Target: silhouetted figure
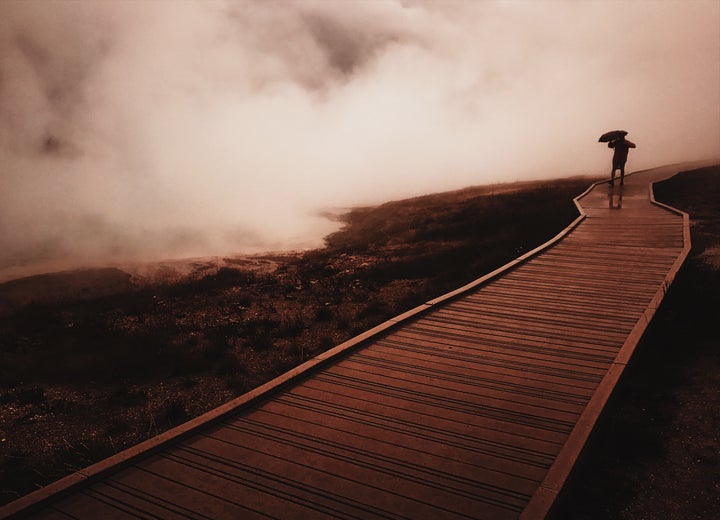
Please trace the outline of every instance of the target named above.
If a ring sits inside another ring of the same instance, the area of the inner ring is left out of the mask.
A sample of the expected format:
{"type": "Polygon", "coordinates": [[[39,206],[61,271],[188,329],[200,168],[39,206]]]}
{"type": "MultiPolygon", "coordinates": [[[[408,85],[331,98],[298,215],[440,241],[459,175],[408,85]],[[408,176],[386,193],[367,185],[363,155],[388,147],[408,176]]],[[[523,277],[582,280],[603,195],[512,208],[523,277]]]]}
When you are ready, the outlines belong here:
{"type": "Polygon", "coordinates": [[[611,177],[610,185],[614,185],[616,170],[620,169],[620,185],[624,184],[624,170],[627,159],[629,148],[636,148],[636,145],[623,137],[623,138],[614,139],[608,143],[608,147],[614,149],[611,177]]]}

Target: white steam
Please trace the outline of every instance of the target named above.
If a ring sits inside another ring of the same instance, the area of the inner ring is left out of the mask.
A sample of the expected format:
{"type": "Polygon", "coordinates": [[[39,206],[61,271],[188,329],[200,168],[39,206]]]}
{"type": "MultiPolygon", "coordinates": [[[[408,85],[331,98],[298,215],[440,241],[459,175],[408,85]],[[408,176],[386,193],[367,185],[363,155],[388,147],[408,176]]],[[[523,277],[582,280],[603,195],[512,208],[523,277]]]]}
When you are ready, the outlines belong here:
{"type": "Polygon", "coordinates": [[[601,132],[624,127],[638,146],[629,157],[629,170],[672,162],[716,156],[720,139],[720,5],[715,1],[646,1],[431,2],[395,1],[61,2],[5,1],[0,4],[0,278],[20,265],[71,265],[104,260],[245,252],[315,245],[334,226],[316,215],[319,210],[498,181],[607,173],[610,157],[607,148],[595,141],[601,132]]]}

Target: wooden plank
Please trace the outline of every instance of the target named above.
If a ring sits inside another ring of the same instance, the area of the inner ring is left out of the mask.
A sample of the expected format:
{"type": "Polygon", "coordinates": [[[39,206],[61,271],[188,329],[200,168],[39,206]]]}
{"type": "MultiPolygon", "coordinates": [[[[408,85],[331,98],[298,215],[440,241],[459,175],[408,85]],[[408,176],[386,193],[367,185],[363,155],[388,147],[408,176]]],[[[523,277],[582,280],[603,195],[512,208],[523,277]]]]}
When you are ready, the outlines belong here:
{"type": "MultiPolygon", "coordinates": [[[[599,247],[591,242],[580,240],[575,240],[575,235],[571,234],[564,239],[563,243],[557,245],[546,254],[551,254],[555,251],[564,251],[569,250],[575,253],[594,253],[598,255],[615,256],[623,255],[630,258],[635,258],[642,249],[635,246],[617,243],[605,245],[603,247],[599,247]]],[[[654,257],[655,261],[670,259],[677,256],[675,249],[645,247],[644,249],[647,254],[645,255],[651,262],[654,257]]]]}
{"type": "Polygon", "coordinates": [[[121,520],[127,519],[132,520],[139,518],[152,518],[133,506],[129,506],[122,504],[116,504],[88,491],[82,491],[66,500],[62,503],[54,506],[55,510],[72,518],[111,518],[121,520]]]}
{"type": "Polygon", "coordinates": [[[574,277],[570,283],[562,273],[542,275],[519,270],[508,275],[497,284],[509,283],[507,284],[518,283],[528,288],[554,288],[561,287],[565,290],[577,290],[585,293],[595,291],[617,296],[642,298],[654,292],[661,283],[649,284],[628,283],[621,281],[614,282],[611,280],[587,277],[588,278],[574,277]]]}
{"type": "Polygon", "coordinates": [[[541,256],[537,258],[530,264],[526,264],[526,266],[532,265],[534,266],[549,267],[562,270],[569,269],[584,271],[611,272],[622,269],[653,277],[664,274],[672,263],[670,259],[653,264],[649,264],[645,261],[640,259],[633,261],[626,258],[623,260],[618,260],[611,258],[599,258],[594,255],[583,258],[579,256],[573,258],[568,255],[557,256],[553,257],[547,256],[541,256]]]}
{"type": "Polygon", "coordinates": [[[512,320],[478,318],[470,322],[465,322],[456,315],[441,317],[433,320],[429,319],[414,325],[412,330],[422,330],[427,333],[442,334],[465,341],[474,341],[478,339],[492,337],[493,341],[483,341],[483,346],[501,346],[506,349],[552,355],[555,350],[561,355],[568,355],[578,359],[587,358],[596,358],[600,363],[614,349],[618,349],[622,342],[622,336],[611,337],[607,334],[602,336],[596,331],[589,331],[579,326],[573,330],[559,326],[544,326],[538,323],[526,324],[512,320]],[[542,344],[541,348],[536,347],[537,342],[542,344]],[[589,353],[586,348],[592,349],[589,353]],[[514,344],[508,345],[508,341],[514,344]]]}
{"type": "Polygon", "coordinates": [[[441,314],[437,314],[438,319],[455,320],[462,324],[467,323],[484,327],[488,321],[506,322],[519,324],[523,330],[546,330],[554,327],[564,331],[580,339],[585,332],[596,337],[608,338],[612,343],[618,338],[630,331],[634,323],[641,314],[637,313],[633,316],[636,320],[602,318],[597,314],[591,317],[570,313],[549,313],[528,308],[519,308],[512,306],[506,306],[502,307],[476,304],[471,307],[464,307],[458,306],[451,309],[447,309],[441,314]],[[580,331],[578,335],[573,334],[575,330],[580,331]]]}
{"type": "MultiPolygon", "coordinates": [[[[130,487],[122,483],[108,479],[95,485],[86,492],[92,496],[100,498],[107,503],[122,505],[126,507],[132,507],[133,513],[145,518],[182,519],[189,518],[200,518],[209,520],[214,517],[202,513],[197,507],[187,507],[180,505],[174,495],[169,497],[163,497],[150,494],[146,490],[130,487]]],[[[254,519],[264,519],[268,516],[253,511],[243,510],[243,518],[254,519]]],[[[184,492],[192,494],[193,490],[183,490],[184,492]]],[[[207,496],[202,496],[199,500],[207,500],[207,496]]]]}
{"type": "MultiPolygon", "coordinates": [[[[613,258],[618,259],[624,257],[634,261],[638,259],[635,254],[638,250],[637,246],[628,244],[618,243],[600,247],[585,240],[576,239],[574,235],[570,234],[565,238],[563,242],[557,244],[542,253],[543,256],[564,255],[576,256],[589,255],[594,255],[600,258],[613,258]]],[[[647,249],[650,254],[646,255],[646,260],[651,263],[655,263],[665,261],[673,256],[674,249],[656,248],[652,248],[648,247],[647,249]]]]}
{"type": "Polygon", "coordinates": [[[533,275],[547,279],[557,279],[567,275],[569,269],[572,273],[574,278],[580,281],[587,281],[592,282],[599,280],[606,283],[610,281],[615,281],[627,285],[650,286],[655,288],[658,284],[658,280],[657,273],[646,273],[639,269],[628,272],[620,272],[616,269],[604,267],[594,267],[584,268],[576,266],[564,265],[560,264],[554,266],[542,265],[533,262],[522,267],[518,271],[525,275],[533,275]]]}
{"type": "Polygon", "coordinates": [[[419,399],[411,399],[405,400],[399,396],[388,394],[382,396],[382,401],[378,402],[380,393],[369,391],[353,393],[346,388],[313,382],[312,385],[303,385],[284,397],[295,402],[310,403],[325,409],[360,411],[361,414],[371,418],[392,415],[394,422],[398,422],[409,428],[413,428],[418,424],[432,424],[434,429],[445,427],[450,434],[463,433],[473,435],[480,427],[486,431],[508,431],[519,437],[542,440],[551,443],[563,442],[572,427],[572,414],[564,414],[556,419],[545,415],[530,413],[526,416],[500,408],[491,404],[470,402],[460,406],[444,407],[441,400],[419,399]],[[332,397],[332,406],[324,401],[332,397]]]}
{"type": "MultiPolygon", "coordinates": [[[[586,269],[578,268],[575,274],[575,268],[570,265],[564,265],[560,264],[550,268],[544,266],[536,265],[531,263],[515,271],[511,274],[495,283],[502,281],[509,277],[510,281],[511,280],[521,275],[527,275],[527,273],[535,273],[539,278],[544,276],[555,278],[559,275],[565,274],[567,279],[568,274],[572,273],[573,280],[577,280],[581,279],[590,283],[597,282],[601,282],[608,286],[608,281],[615,281],[621,284],[637,279],[641,282],[649,276],[642,267],[636,267],[631,264],[619,267],[604,265],[591,265],[586,269]],[[628,270],[637,269],[637,273],[625,273],[626,268],[628,270]]],[[[648,273],[652,276],[658,276],[658,272],[654,273],[648,273]]],[[[667,264],[664,271],[667,271],[667,264]]],[[[671,261],[667,263],[671,266],[671,261]]]]}
{"type": "Polygon", "coordinates": [[[617,299],[602,295],[585,295],[572,292],[557,292],[553,294],[542,294],[535,291],[529,292],[525,289],[509,285],[500,286],[489,284],[479,295],[472,294],[467,296],[468,301],[491,301],[495,299],[509,299],[521,305],[525,303],[544,302],[549,306],[556,306],[560,308],[583,309],[588,312],[611,315],[627,312],[641,312],[645,305],[638,303],[619,301],[617,299]]]}
{"type": "MultiPolygon", "coordinates": [[[[474,470],[465,476],[452,469],[463,469],[463,464],[452,464],[443,458],[439,460],[409,451],[415,458],[409,459],[399,457],[403,452],[394,447],[382,452],[382,445],[354,435],[343,435],[338,432],[320,427],[310,431],[302,430],[306,435],[296,435],[293,430],[276,423],[263,423],[246,419],[234,422],[204,438],[197,439],[191,447],[199,452],[189,454],[212,460],[216,458],[247,461],[253,466],[264,467],[267,458],[281,460],[274,468],[279,478],[287,479],[288,461],[295,464],[302,460],[299,476],[304,484],[310,483],[346,500],[354,500],[358,492],[358,486],[368,487],[366,491],[375,497],[383,493],[395,508],[399,500],[408,502],[402,509],[422,507],[423,502],[429,504],[434,508],[464,514],[472,507],[483,507],[487,503],[516,509],[524,503],[537,486],[538,482],[497,472],[474,470]],[[221,457],[212,457],[216,452],[221,457]]],[[[222,460],[215,465],[222,467],[227,464],[222,460]]]]}
{"type": "Polygon", "coordinates": [[[606,303],[602,304],[591,304],[597,300],[581,300],[569,298],[559,298],[549,299],[539,295],[527,295],[523,293],[502,292],[492,293],[488,291],[476,297],[472,295],[462,300],[474,305],[485,306],[497,306],[501,308],[511,307],[517,310],[542,311],[551,307],[558,314],[575,316],[581,319],[603,316],[610,320],[619,321],[633,321],[637,315],[642,314],[642,308],[638,306],[625,305],[620,307],[606,303]]]}
{"type": "Polygon", "coordinates": [[[392,337],[399,337],[418,345],[435,345],[449,348],[462,349],[466,352],[473,352],[478,356],[485,356],[488,364],[491,360],[515,363],[528,370],[530,366],[542,366],[546,368],[571,371],[570,373],[587,375],[600,374],[607,368],[609,363],[607,355],[589,354],[573,348],[580,346],[579,342],[567,340],[565,346],[559,344],[559,339],[545,336],[515,333],[493,330],[479,331],[473,334],[463,334],[444,327],[421,327],[416,324],[392,337]],[[546,346],[541,345],[543,340],[547,341],[546,346]]]}
{"type": "Polygon", "coordinates": [[[640,312],[647,306],[647,298],[622,299],[606,294],[578,291],[567,291],[557,290],[541,292],[534,289],[530,291],[518,284],[512,283],[505,283],[501,285],[488,286],[480,298],[489,297],[514,298],[520,304],[525,301],[530,302],[537,300],[546,300],[549,305],[557,303],[584,309],[588,312],[596,312],[603,315],[609,309],[620,312],[635,313],[640,312]]]}
{"type": "Polygon", "coordinates": [[[297,389],[303,395],[331,395],[335,398],[346,397],[350,399],[354,397],[363,403],[366,410],[379,410],[390,404],[417,412],[432,413],[434,418],[461,418],[466,421],[485,420],[506,422],[508,428],[524,427],[534,430],[546,430],[550,432],[565,432],[579,415],[579,411],[564,410],[556,403],[540,403],[527,399],[517,400],[498,392],[493,395],[485,395],[477,393],[467,394],[463,400],[461,392],[449,390],[443,393],[431,393],[423,389],[421,385],[406,384],[400,385],[393,385],[375,378],[364,385],[358,384],[362,380],[342,379],[322,375],[297,389]]]}
{"type": "Polygon", "coordinates": [[[479,363],[452,363],[438,357],[418,354],[410,358],[402,353],[398,354],[396,349],[383,348],[374,345],[372,349],[367,349],[341,362],[340,366],[352,363],[379,367],[400,374],[421,373],[433,378],[443,381],[461,378],[469,380],[472,385],[500,389],[521,395],[528,394],[552,399],[556,398],[573,402],[585,402],[591,394],[590,388],[570,386],[537,378],[518,378],[517,375],[511,376],[504,376],[493,371],[491,376],[484,373],[488,371],[479,363]]]}
{"type": "Polygon", "coordinates": [[[320,425],[343,432],[351,432],[373,439],[380,439],[388,444],[409,447],[422,453],[433,455],[456,462],[460,461],[491,471],[505,473],[511,476],[537,481],[542,479],[561,447],[561,443],[518,435],[512,431],[493,429],[483,425],[476,425],[461,432],[454,424],[454,429],[444,429],[435,424],[418,422],[409,423],[401,418],[380,416],[338,406],[323,406],[324,403],[287,398],[271,401],[259,410],[257,414],[271,414],[274,420],[285,418],[320,425]]]}
{"type": "Polygon", "coordinates": [[[337,364],[332,370],[318,376],[317,380],[350,388],[365,387],[384,395],[398,395],[397,382],[402,389],[402,395],[409,395],[411,399],[430,399],[448,403],[452,406],[464,401],[482,401],[490,403],[499,402],[508,409],[512,410],[518,407],[522,409],[535,408],[557,412],[579,413],[583,408],[587,400],[578,398],[574,394],[554,391],[548,386],[528,387],[493,384],[473,380],[472,376],[462,377],[457,374],[443,374],[438,371],[411,370],[396,364],[397,368],[393,373],[377,363],[364,363],[362,359],[349,359],[337,364]]]}
{"type": "Polygon", "coordinates": [[[596,382],[581,379],[572,381],[564,377],[542,372],[530,372],[523,366],[510,366],[506,364],[494,363],[492,357],[488,360],[482,356],[468,354],[458,348],[452,349],[423,346],[412,342],[404,342],[396,338],[386,338],[375,344],[371,350],[392,359],[399,352],[403,353],[411,352],[415,358],[426,356],[430,358],[437,358],[438,352],[442,352],[443,363],[439,366],[447,366],[457,370],[467,367],[474,369],[478,378],[485,378],[500,384],[507,381],[512,383],[525,382],[531,384],[537,382],[553,388],[555,385],[582,396],[591,394],[596,386],[596,382]]]}
{"type": "Polygon", "coordinates": [[[581,379],[588,378],[592,380],[604,371],[610,363],[609,356],[591,353],[587,354],[571,347],[538,347],[536,341],[537,337],[522,337],[518,340],[513,341],[509,334],[488,338],[479,343],[468,337],[444,330],[437,330],[435,335],[424,329],[420,335],[405,335],[401,336],[407,341],[419,345],[436,345],[451,349],[462,349],[466,352],[472,351],[476,356],[482,356],[486,358],[485,362],[492,365],[493,362],[504,362],[529,370],[533,367],[540,367],[545,370],[551,371],[555,370],[559,373],[567,372],[581,379]]]}
{"type": "MultiPolygon", "coordinates": [[[[496,455],[498,447],[490,447],[489,451],[493,456],[490,464],[488,454],[478,454],[471,450],[448,449],[447,445],[416,438],[401,432],[383,429],[361,423],[353,424],[340,420],[319,423],[316,416],[304,417],[288,411],[284,413],[271,412],[264,410],[250,418],[244,418],[232,422],[232,427],[244,426],[261,433],[266,430],[277,430],[286,438],[297,437],[314,440],[324,446],[328,445],[339,451],[347,451],[360,458],[367,458],[371,461],[378,459],[383,466],[394,471],[417,472],[444,480],[456,481],[463,486],[469,484],[474,487],[480,483],[492,483],[490,487],[510,490],[524,494],[534,491],[550,458],[543,458],[537,465],[532,477],[528,477],[523,454],[515,453],[513,457],[503,457],[501,464],[496,455]]],[[[502,449],[507,450],[513,445],[504,445],[502,449]]]]}
{"type": "Polygon", "coordinates": [[[473,334],[482,329],[526,333],[534,336],[563,338],[569,336],[588,344],[594,344],[608,346],[613,346],[621,343],[626,334],[614,331],[593,330],[581,324],[567,325],[563,326],[546,321],[529,318],[522,320],[498,317],[481,314],[471,316],[458,312],[451,312],[445,310],[441,313],[434,313],[426,318],[421,322],[423,326],[432,327],[443,327],[447,329],[469,334],[473,334]]]}
{"type": "MultiPolygon", "coordinates": [[[[214,518],[244,518],[248,511],[257,511],[269,518],[333,518],[341,514],[358,518],[369,511],[360,504],[344,502],[311,482],[291,478],[279,479],[274,471],[277,459],[268,458],[261,463],[247,464],[233,458],[239,455],[227,445],[225,455],[218,457],[208,453],[200,453],[193,447],[182,445],[142,462],[134,472],[126,472],[121,479],[130,487],[148,489],[156,495],[179,503],[204,515],[214,518]]],[[[193,437],[190,442],[195,443],[204,437],[193,437]]]]}
{"type": "Polygon", "coordinates": [[[561,284],[549,282],[541,282],[528,279],[523,280],[513,279],[504,279],[494,282],[498,288],[510,287],[511,288],[519,288],[537,293],[542,291],[552,296],[566,294],[571,294],[592,297],[603,293],[611,297],[613,301],[636,303],[646,306],[648,301],[650,292],[627,291],[618,285],[607,287],[598,286],[590,287],[577,284],[561,284]]]}
{"type": "Polygon", "coordinates": [[[519,305],[512,303],[492,303],[464,301],[464,302],[454,302],[445,309],[449,314],[456,313],[466,316],[488,316],[522,320],[527,324],[527,318],[545,323],[555,323],[563,325],[576,325],[580,322],[585,329],[602,331],[615,329],[619,326],[621,331],[626,325],[629,331],[641,313],[632,316],[624,315],[616,317],[607,317],[601,314],[581,312],[576,309],[572,310],[567,309],[563,312],[559,309],[551,311],[529,305],[519,305]]]}
{"type": "Polygon", "coordinates": [[[634,249],[633,255],[648,254],[653,250],[659,248],[671,249],[673,248],[682,249],[682,241],[681,237],[674,239],[664,238],[650,239],[638,237],[635,241],[630,237],[616,237],[611,234],[587,233],[579,233],[568,240],[571,245],[573,240],[591,242],[596,246],[602,247],[616,245],[618,240],[623,240],[626,246],[634,249]]]}
{"type": "Polygon", "coordinates": [[[659,275],[667,271],[668,266],[672,265],[673,259],[669,258],[628,257],[627,255],[616,255],[604,254],[597,252],[593,253],[589,251],[585,252],[570,250],[565,250],[556,252],[550,251],[538,257],[538,261],[546,263],[552,263],[557,262],[558,266],[571,263],[579,263],[590,268],[635,269],[641,269],[659,275]]]}

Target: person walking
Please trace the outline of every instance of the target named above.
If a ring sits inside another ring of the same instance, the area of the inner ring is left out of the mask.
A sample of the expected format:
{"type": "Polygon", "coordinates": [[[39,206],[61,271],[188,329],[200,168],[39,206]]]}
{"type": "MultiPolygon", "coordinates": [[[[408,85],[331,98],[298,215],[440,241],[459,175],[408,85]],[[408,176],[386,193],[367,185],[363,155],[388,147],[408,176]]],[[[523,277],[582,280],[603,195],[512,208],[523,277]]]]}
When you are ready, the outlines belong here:
{"type": "Polygon", "coordinates": [[[620,169],[620,184],[624,185],[625,166],[627,159],[629,148],[636,148],[636,145],[624,137],[620,137],[608,142],[608,147],[614,149],[614,153],[612,163],[612,168],[610,185],[614,186],[616,170],[620,169]]]}

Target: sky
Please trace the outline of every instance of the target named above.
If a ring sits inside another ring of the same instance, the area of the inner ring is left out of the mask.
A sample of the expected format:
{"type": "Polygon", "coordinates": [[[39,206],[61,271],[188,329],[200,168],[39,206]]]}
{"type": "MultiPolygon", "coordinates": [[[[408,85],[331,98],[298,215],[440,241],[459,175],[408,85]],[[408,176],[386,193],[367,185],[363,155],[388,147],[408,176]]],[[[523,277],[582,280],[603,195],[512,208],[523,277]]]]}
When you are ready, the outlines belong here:
{"type": "Polygon", "coordinates": [[[631,151],[627,171],[720,156],[720,2],[716,0],[659,0],[415,1],[411,0],[183,1],[0,1],[0,280],[24,273],[97,264],[112,260],[155,259],[315,247],[338,225],[320,216],[323,211],[496,182],[609,174],[611,152],[596,140],[605,130],[626,129],[637,148],[631,151]]]}

